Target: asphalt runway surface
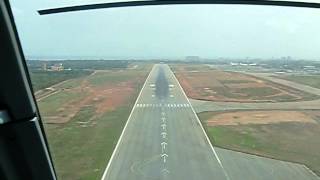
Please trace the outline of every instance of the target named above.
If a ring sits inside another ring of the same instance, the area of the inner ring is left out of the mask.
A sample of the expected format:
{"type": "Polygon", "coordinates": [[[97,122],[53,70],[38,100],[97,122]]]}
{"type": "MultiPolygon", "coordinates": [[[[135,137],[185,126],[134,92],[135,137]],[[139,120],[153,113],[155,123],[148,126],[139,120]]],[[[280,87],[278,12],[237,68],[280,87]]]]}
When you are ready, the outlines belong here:
{"type": "Polygon", "coordinates": [[[213,180],[211,179],[224,180],[277,179],[319,179],[312,172],[302,165],[270,159],[241,153],[213,147],[206,135],[201,124],[183,90],[168,65],[162,64],[156,64],[152,69],[139,95],[104,173],[102,179],[105,180],[213,180]]]}

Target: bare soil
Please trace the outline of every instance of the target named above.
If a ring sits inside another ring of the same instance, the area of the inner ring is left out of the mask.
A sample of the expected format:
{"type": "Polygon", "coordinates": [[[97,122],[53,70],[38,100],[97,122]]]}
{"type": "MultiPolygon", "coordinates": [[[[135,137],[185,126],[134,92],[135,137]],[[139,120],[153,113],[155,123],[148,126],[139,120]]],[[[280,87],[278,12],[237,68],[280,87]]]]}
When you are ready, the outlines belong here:
{"type": "MultiPolygon", "coordinates": [[[[69,92],[82,94],[82,97],[74,100],[69,101],[61,105],[57,111],[54,116],[47,116],[44,112],[44,118],[46,123],[56,124],[65,123],[69,121],[84,107],[88,106],[92,106],[95,111],[94,115],[92,119],[98,117],[106,112],[113,111],[118,107],[124,104],[128,99],[134,92],[134,87],[138,82],[141,83],[144,77],[139,76],[135,77],[128,78],[124,80],[108,82],[97,85],[93,85],[88,81],[88,77],[82,80],[80,85],[69,89],[65,89],[62,91],[69,91],[69,92]]],[[[89,78],[95,78],[95,73],[89,78]]],[[[109,72],[98,72],[101,73],[111,73],[109,72]]],[[[126,73],[118,71],[117,73],[126,73]]],[[[90,119],[87,120],[90,121],[90,119]]]]}
{"type": "Polygon", "coordinates": [[[241,73],[235,72],[228,72],[220,70],[192,71],[183,68],[183,66],[176,69],[175,73],[178,79],[185,91],[188,97],[195,99],[202,100],[214,101],[227,102],[278,102],[293,101],[304,100],[305,96],[308,96],[301,91],[291,88],[252,76],[241,73]]]}
{"type": "Polygon", "coordinates": [[[228,125],[253,124],[270,124],[284,122],[293,122],[312,123],[316,123],[312,116],[307,114],[303,112],[295,111],[286,111],[274,110],[272,111],[245,111],[229,112],[218,114],[213,116],[209,119],[207,121],[207,126],[228,125]]]}

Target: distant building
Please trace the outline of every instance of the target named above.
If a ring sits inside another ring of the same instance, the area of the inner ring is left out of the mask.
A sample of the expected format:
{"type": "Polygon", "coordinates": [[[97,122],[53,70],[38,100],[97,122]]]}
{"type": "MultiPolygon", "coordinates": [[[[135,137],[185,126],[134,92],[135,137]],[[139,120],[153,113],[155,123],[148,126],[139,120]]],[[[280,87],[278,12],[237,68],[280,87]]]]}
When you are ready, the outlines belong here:
{"type": "Polygon", "coordinates": [[[233,66],[238,66],[240,64],[238,63],[231,62],[230,65],[233,66]]]}
{"type": "Polygon", "coordinates": [[[62,63],[58,63],[60,64],[55,64],[52,66],[51,66],[50,70],[53,71],[63,71],[64,69],[64,67],[62,63]]]}
{"type": "Polygon", "coordinates": [[[47,69],[47,65],[48,64],[44,63],[42,65],[42,70],[46,71],[47,69]]]}

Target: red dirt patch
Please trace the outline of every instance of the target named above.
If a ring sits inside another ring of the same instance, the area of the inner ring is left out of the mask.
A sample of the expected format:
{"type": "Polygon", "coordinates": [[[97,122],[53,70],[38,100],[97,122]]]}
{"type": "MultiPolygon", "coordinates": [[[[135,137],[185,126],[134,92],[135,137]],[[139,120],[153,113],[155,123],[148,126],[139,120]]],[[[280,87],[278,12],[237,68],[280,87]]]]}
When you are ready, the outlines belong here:
{"type": "MultiPolygon", "coordinates": [[[[88,82],[87,78],[83,79],[80,85],[74,88],[68,89],[64,91],[81,92],[85,94],[82,98],[63,104],[61,106],[57,111],[57,115],[53,116],[45,116],[46,123],[66,123],[71,119],[79,112],[82,107],[89,106],[93,106],[95,110],[95,115],[91,119],[101,115],[106,112],[112,111],[127,102],[134,92],[136,84],[144,82],[144,77],[139,74],[135,77],[128,77],[128,79],[117,82],[110,82],[97,86],[93,86],[88,82]]],[[[118,71],[117,73],[123,73],[118,71]]],[[[94,76],[95,74],[91,75],[94,76]]]]}
{"type": "Polygon", "coordinates": [[[312,116],[307,115],[306,113],[295,111],[279,111],[273,110],[275,111],[248,111],[230,112],[218,114],[213,116],[208,120],[207,121],[207,126],[228,125],[250,124],[270,124],[284,122],[291,122],[312,123],[316,123],[312,116]]]}
{"type": "Polygon", "coordinates": [[[214,101],[231,102],[273,102],[292,101],[301,100],[303,97],[295,89],[289,88],[253,77],[245,74],[234,72],[227,72],[219,70],[212,70],[204,72],[195,72],[185,71],[180,68],[179,71],[176,71],[176,75],[180,83],[189,97],[194,99],[214,101]]]}

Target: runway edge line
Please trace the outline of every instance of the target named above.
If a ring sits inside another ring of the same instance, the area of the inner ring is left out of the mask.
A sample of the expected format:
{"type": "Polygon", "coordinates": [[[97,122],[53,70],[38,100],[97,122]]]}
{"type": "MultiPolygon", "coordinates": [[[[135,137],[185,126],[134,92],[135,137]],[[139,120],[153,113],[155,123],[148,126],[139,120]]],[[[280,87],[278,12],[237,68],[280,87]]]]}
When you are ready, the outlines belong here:
{"type": "Polygon", "coordinates": [[[180,84],[180,83],[173,72],[169,66],[168,67],[169,69],[171,73],[172,73],[175,80],[178,84],[184,95],[190,105],[191,108],[204,134],[211,148],[213,153],[214,153],[214,155],[223,171],[227,179],[227,180],[231,180],[230,179],[219,157],[212,144],[203,127],[201,122],[198,117],[190,101],[189,100],[189,99],[185,93],[184,90],[180,84]]]}
{"type": "Polygon", "coordinates": [[[119,138],[115,148],[110,158],[106,168],[101,179],[102,180],[104,180],[107,174],[109,168],[116,152],[121,141],[124,133],[131,118],[133,112],[135,108],[138,101],[139,100],[143,90],[144,90],[145,86],[146,85],[149,78],[151,74],[154,69],[155,65],[154,64],[148,75],[144,83],[136,100],[134,105],[131,110],[130,114],[126,123],[119,138]]]}

